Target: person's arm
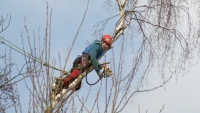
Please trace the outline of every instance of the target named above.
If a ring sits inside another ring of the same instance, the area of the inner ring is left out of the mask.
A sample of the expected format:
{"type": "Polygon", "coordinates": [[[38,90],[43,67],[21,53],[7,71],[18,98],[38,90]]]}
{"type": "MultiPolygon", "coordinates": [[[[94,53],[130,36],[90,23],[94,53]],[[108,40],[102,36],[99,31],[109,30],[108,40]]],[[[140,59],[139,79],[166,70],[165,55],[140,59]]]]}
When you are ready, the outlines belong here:
{"type": "Polygon", "coordinates": [[[96,57],[96,56],[98,52],[101,48],[101,45],[97,44],[93,44],[92,47],[90,55],[91,60],[93,68],[94,68],[97,73],[101,70],[101,67],[99,67],[96,57]]]}

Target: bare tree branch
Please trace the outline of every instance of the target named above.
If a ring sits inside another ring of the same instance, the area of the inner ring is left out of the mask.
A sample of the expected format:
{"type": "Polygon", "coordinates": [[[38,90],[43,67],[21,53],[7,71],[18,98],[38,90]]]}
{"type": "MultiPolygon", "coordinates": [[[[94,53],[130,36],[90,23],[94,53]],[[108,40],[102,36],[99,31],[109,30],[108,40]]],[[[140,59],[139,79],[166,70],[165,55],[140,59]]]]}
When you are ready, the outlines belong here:
{"type": "Polygon", "coordinates": [[[8,18],[8,14],[7,16],[4,20],[3,16],[1,16],[0,23],[1,28],[0,33],[1,33],[7,29],[9,27],[11,19],[11,15],[10,13],[9,20],[6,26],[4,28],[4,25],[8,18]]]}

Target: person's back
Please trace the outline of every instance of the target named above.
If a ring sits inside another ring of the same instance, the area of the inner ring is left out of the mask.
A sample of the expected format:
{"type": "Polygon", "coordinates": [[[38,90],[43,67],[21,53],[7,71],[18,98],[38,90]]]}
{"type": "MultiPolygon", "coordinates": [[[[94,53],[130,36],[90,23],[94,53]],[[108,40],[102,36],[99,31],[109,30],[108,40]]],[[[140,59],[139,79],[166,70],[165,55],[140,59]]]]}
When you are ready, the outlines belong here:
{"type": "Polygon", "coordinates": [[[103,53],[103,50],[101,46],[101,42],[98,40],[96,40],[87,47],[85,49],[82,53],[83,54],[88,54],[89,55],[89,59],[91,62],[93,67],[97,73],[101,70],[101,67],[99,67],[97,60],[103,53]]]}
{"type": "Polygon", "coordinates": [[[103,50],[101,46],[101,42],[99,40],[95,40],[95,41],[85,48],[85,50],[81,53],[84,54],[85,53],[90,55],[91,56],[95,56],[97,60],[102,54],[103,52],[103,50]],[[95,54],[95,51],[97,51],[97,54],[95,54]]]}

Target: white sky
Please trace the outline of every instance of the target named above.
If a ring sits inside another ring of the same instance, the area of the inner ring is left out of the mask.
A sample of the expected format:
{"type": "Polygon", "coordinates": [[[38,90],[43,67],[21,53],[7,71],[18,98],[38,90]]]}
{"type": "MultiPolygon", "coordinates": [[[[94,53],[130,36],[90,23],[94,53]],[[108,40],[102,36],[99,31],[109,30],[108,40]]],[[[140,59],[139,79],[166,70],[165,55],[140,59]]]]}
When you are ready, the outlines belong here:
{"type": "MultiPolygon", "coordinates": [[[[171,81],[162,88],[146,93],[140,93],[129,105],[124,112],[130,113],[131,112],[138,112],[138,104],[140,107],[140,113],[146,113],[146,109],[150,113],[159,113],[159,111],[164,105],[164,109],[162,113],[200,113],[200,81],[200,74],[199,64],[195,65],[191,69],[189,73],[184,76],[178,76],[178,82],[176,77],[173,77],[171,81]]],[[[32,39],[33,37],[33,30],[35,30],[37,36],[37,31],[40,26],[41,33],[40,31],[41,37],[43,39],[46,22],[46,1],[42,0],[20,0],[16,1],[8,0],[0,0],[0,15],[5,17],[10,12],[12,17],[11,23],[8,29],[0,35],[5,37],[8,40],[20,47],[22,47],[21,40],[21,34],[23,31],[23,36],[26,37],[26,33],[24,27],[24,16],[26,19],[26,23],[29,30],[29,34],[32,39]]],[[[62,0],[58,1],[48,0],[49,8],[53,8],[52,21],[52,46],[51,58],[55,58],[58,59],[57,53],[60,52],[62,60],[65,60],[66,51],[71,45],[72,40],[75,35],[78,28],[82,19],[86,6],[87,1],[68,1],[62,0]]],[[[92,36],[93,30],[93,26],[95,23],[105,19],[110,15],[114,15],[117,13],[111,13],[106,12],[106,8],[102,4],[104,2],[96,1],[91,1],[84,23],[80,32],[78,36],[78,42],[75,43],[74,48],[71,53],[70,59],[66,69],[68,69],[75,57],[83,51],[79,48],[84,48],[87,40],[90,42],[95,39],[92,36]]],[[[156,76],[156,72],[152,70],[149,80],[150,85],[147,87],[152,88],[158,85],[160,81],[159,76],[156,76]]],[[[19,59],[23,59],[23,56],[16,52],[12,51],[12,55],[14,56],[13,61],[19,65],[19,66],[23,64],[19,59]]],[[[27,104],[29,95],[25,93],[20,95],[23,99],[22,107],[24,112],[26,113],[27,109],[27,104]]],[[[6,47],[4,45],[0,45],[1,54],[3,54],[6,47]]],[[[103,33],[108,33],[112,32],[113,28],[105,28],[109,30],[103,33]]],[[[23,87],[23,83],[19,83],[19,87],[23,87]]],[[[23,92],[23,89],[18,88],[23,92]]],[[[82,90],[85,88],[83,86],[82,90]]],[[[7,51],[9,50],[7,47],[7,51]]]]}

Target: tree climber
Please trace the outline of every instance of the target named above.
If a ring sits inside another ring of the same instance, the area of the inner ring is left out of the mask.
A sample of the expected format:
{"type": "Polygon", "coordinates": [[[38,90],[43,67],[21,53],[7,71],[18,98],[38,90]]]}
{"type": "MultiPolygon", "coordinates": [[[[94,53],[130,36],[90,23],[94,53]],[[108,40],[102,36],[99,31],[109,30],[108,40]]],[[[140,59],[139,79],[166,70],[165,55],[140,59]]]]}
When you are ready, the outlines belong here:
{"type": "MultiPolygon", "coordinates": [[[[96,40],[87,47],[86,47],[84,51],[83,51],[81,56],[77,57],[73,63],[73,67],[70,72],[71,72],[68,76],[64,78],[62,82],[63,82],[60,87],[63,88],[67,88],[75,79],[91,65],[92,65],[98,75],[100,79],[103,77],[103,73],[100,70],[106,67],[106,64],[102,65],[99,65],[97,61],[98,58],[102,55],[104,51],[110,48],[112,43],[112,39],[111,36],[106,34],[102,36],[101,40],[96,40]]],[[[80,82],[76,87],[75,89],[76,91],[80,89],[81,85],[81,80],[80,82]]]]}

